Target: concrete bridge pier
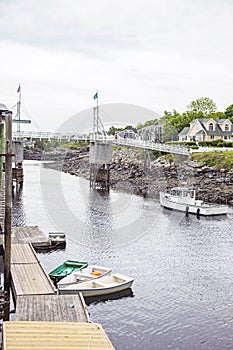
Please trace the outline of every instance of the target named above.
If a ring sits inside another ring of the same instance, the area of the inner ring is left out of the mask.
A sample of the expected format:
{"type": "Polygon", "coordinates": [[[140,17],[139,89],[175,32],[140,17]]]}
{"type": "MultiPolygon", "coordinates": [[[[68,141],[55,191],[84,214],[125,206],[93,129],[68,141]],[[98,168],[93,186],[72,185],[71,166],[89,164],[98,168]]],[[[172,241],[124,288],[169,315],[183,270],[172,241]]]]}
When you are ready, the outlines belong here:
{"type": "Polygon", "coordinates": [[[151,170],[151,166],[150,151],[148,149],[144,149],[144,172],[145,174],[149,171],[151,170]]]}
{"type": "Polygon", "coordinates": [[[110,182],[110,171],[109,164],[103,164],[102,166],[97,164],[91,164],[90,173],[90,187],[92,188],[104,190],[108,190],[109,192],[110,182]]]}
{"type": "Polygon", "coordinates": [[[96,188],[104,190],[109,190],[110,182],[110,169],[109,167],[112,161],[112,143],[108,141],[104,140],[95,140],[90,142],[89,162],[90,164],[90,188],[96,188]]]}

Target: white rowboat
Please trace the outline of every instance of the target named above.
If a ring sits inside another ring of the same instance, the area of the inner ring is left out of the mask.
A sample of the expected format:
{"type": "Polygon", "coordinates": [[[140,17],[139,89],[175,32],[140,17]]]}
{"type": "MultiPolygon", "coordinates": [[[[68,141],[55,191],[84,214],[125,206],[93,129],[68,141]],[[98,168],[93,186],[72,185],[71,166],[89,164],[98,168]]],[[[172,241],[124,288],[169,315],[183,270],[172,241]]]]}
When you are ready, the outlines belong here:
{"type": "Polygon", "coordinates": [[[61,287],[58,286],[59,294],[76,294],[80,292],[82,293],[84,297],[94,296],[98,296],[110,294],[122,291],[132,287],[134,279],[128,276],[118,273],[110,275],[101,277],[96,279],[83,282],[74,284],[69,286],[61,287]]]}
{"type": "Polygon", "coordinates": [[[94,265],[90,265],[83,269],[70,274],[63,278],[57,283],[57,288],[61,288],[75,284],[94,279],[102,277],[111,273],[112,269],[100,266],[94,265]]]}

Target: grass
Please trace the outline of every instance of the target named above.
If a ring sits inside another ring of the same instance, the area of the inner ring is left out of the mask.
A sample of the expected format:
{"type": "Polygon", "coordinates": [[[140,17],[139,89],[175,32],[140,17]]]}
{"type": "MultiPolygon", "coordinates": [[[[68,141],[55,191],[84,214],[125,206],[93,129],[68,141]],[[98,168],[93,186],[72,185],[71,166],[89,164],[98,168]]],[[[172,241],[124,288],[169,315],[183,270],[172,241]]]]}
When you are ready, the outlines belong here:
{"type": "Polygon", "coordinates": [[[191,157],[192,159],[202,163],[205,163],[207,166],[215,168],[216,170],[220,169],[224,169],[228,170],[233,169],[233,152],[230,152],[226,151],[224,152],[218,152],[198,153],[193,153],[191,157]]]}

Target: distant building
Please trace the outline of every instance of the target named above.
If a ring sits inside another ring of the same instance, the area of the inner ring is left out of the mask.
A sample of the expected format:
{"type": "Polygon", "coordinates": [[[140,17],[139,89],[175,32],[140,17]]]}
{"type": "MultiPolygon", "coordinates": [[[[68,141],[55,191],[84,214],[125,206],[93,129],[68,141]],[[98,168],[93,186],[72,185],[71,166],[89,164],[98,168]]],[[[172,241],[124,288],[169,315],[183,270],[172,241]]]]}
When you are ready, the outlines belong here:
{"type": "Polygon", "coordinates": [[[192,120],[189,127],[185,127],[179,134],[179,141],[209,141],[218,139],[222,139],[226,141],[233,140],[233,125],[229,119],[225,119],[215,120],[211,118],[201,118],[192,120]]]}
{"type": "Polygon", "coordinates": [[[35,146],[35,141],[30,141],[26,139],[23,141],[23,144],[24,148],[34,148],[35,146]]]}
{"type": "Polygon", "coordinates": [[[157,125],[152,125],[146,126],[140,129],[138,129],[138,138],[144,141],[161,142],[163,138],[163,125],[159,124],[157,125]]]}
{"type": "Polygon", "coordinates": [[[126,129],[118,131],[116,131],[115,135],[123,138],[135,139],[137,136],[137,129],[135,128],[129,128],[131,129],[126,129]]]}

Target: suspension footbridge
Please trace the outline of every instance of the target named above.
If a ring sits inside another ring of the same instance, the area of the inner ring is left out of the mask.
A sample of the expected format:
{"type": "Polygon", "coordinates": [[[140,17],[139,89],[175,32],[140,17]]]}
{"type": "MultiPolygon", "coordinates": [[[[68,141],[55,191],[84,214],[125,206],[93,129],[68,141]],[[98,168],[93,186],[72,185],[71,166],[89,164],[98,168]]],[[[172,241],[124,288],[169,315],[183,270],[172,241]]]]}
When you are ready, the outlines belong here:
{"type": "Polygon", "coordinates": [[[145,141],[138,139],[130,139],[118,137],[116,140],[113,136],[109,136],[98,138],[93,139],[89,137],[84,137],[74,133],[45,132],[26,131],[22,131],[18,132],[13,132],[13,138],[17,139],[44,140],[50,140],[54,139],[60,141],[68,141],[66,142],[74,141],[76,142],[81,141],[85,141],[89,142],[91,141],[112,142],[113,144],[131,147],[144,149],[164,152],[167,153],[171,153],[183,155],[188,155],[189,153],[188,149],[180,145],[171,145],[149,141],[145,141]]]}

